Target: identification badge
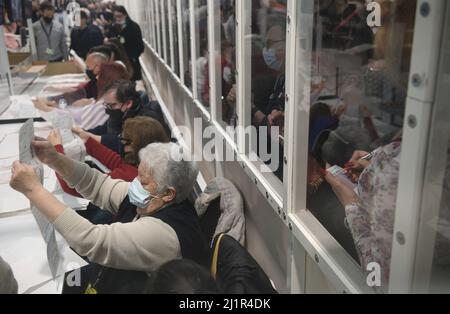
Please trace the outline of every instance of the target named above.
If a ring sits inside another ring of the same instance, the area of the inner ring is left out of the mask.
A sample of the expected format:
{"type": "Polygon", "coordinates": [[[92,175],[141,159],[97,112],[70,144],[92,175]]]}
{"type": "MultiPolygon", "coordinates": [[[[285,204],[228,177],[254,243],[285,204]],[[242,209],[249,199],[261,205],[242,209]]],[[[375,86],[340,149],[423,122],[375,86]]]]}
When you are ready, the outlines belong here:
{"type": "Polygon", "coordinates": [[[46,54],[49,55],[54,55],[54,50],[49,48],[46,49],[46,54]]]}
{"type": "Polygon", "coordinates": [[[90,295],[94,295],[98,294],[97,290],[90,284],[89,284],[85,292],[85,294],[90,295]]]}
{"type": "Polygon", "coordinates": [[[120,37],[120,42],[122,45],[125,44],[126,40],[124,39],[126,38],[120,37]]]}

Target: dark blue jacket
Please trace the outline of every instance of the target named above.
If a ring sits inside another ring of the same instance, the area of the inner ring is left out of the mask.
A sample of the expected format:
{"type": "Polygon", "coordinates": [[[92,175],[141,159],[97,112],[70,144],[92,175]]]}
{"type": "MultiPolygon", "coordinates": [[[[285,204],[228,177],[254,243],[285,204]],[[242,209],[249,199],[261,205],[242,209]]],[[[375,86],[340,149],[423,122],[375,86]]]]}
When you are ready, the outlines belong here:
{"type": "Polygon", "coordinates": [[[170,138],[171,132],[165,121],[163,113],[161,107],[157,101],[150,101],[146,93],[141,92],[140,95],[141,95],[140,100],[135,102],[131,110],[128,111],[124,117],[121,125],[117,126],[112,126],[110,119],[103,125],[89,131],[91,133],[102,137],[101,143],[105,146],[118,153],[120,153],[121,145],[118,135],[121,134],[123,126],[126,120],[132,118],[140,116],[150,117],[153,118],[161,123],[165,129],[170,138]]]}

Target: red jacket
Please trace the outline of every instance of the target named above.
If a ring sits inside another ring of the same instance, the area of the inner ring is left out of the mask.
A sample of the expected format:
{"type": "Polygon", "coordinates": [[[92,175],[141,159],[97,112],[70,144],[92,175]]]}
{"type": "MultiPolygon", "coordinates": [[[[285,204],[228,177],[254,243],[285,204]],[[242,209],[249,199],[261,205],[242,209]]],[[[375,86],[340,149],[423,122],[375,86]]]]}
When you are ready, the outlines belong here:
{"type": "MultiPolygon", "coordinates": [[[[108,174],[111,178],[123,180],[128,182],[132,182],[138,175],[138,168],[129,164],[125,163],[119,155],[113,151],[90,138],[87,142],[86,145],[87,154],[95,158],[109,169],[112,171],[108,174]]],[[[82,197],[77,191],[69,187],[65,181],[58,175],[57,176],[58,180],[64,192],[76,197],[82,197]]],[[[62,145],[54,146],[58,152],[65,155],[64,149],[62,145]]]]}

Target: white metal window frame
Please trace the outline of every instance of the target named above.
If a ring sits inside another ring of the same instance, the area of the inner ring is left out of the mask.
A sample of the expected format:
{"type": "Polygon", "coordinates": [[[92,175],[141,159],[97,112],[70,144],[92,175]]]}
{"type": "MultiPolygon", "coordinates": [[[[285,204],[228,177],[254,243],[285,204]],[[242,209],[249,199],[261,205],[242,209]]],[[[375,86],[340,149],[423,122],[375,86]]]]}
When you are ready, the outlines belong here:
{"type": "Polygon", "coordinates": [[[414,268],[412,293],[421,293],[450,292],[440,290],[445,287],[439,287],[440,292],[435,285],[432,277],[437,237],[439,228],[439,222],[442,198],[444,194],[443,186],[447,170],[450,129],[449,121],[450,113],[450,106],[448,106],[448,99],[450,99],[450,70],[448,66],[450,59],[450,5],[447,5],[446,10],[444,33],[438,69],[438,73],[436,95],[433,108],[430,137],[428,141],[429,145],[427,152],[427,162],[424,183],[424,188],[421,208],[417,247],[415,254],[415,263],[414,268]]]}
{"type": "Polygon", "coordinates": [[[161,36],[162,36],[161,24],[160,9],[159,10],[160,2],[157,0],[153,0],[155,17],[156,29],[157,37],[156,35],[157,40],[157,44],[156,51],[157,51],[159,56],[161,56],[164,61],[163,55],[162,40],[161,36]]]}
{"type": "Polygon", "coordinates": [[[425,177],[425,169],[430,136],[432,132],[431,118],[436,95],[436,87],[439,70],[439,66],[445,11],[448,1],[440,0],[431,1],[419,0],[416,19],[408,96],[405,116],[406,120],[404,129],[397,206],[395,219],[394,240],[391,265],[390,293],[410,293],[414,291],[414,271],[418,256],[415,254],[420,251],[418,239],[419,234],[420,218],[433,208],[426,206],[422,207],[425,177]]]}
{"type": "Polygon", "coordinates": [[[153,49],[154,47],[156,52],[157,42],[157,35],[156,24],[156,20],[154,8],[154,0],[149,0],[150,2],[150,7],[152,31],[152,40],[151,42],[153,49]]]}
{"type": "Polygon", "coordinates": [[[168,20],[167,18],[169,25],[169,40],[170,58],[171,62],[170,67],[171,65],[172,72],[175,72],[175,55],[174,51],[177,47],[174,47],[174,37],[173,20],[172,20],[174,12],[173,13],[174,6],[173,4],[175,0],[169,0],[168,5],[168,20]]]}
{"type": "MultiPolygon", "coordinates": [[[[394,234],[398,237],[393,249],[389,292],[411,292],[413,271],[415,256],[417,230],[423,179],[427,138],[430,131],[430,105],[434,95],[435,80],[443,15],[443,1],[436,1],[431,4],[427,1],[418,1],[418,5],[414,36],[413,54],[410,71],[411,75],[406,106],[406,118],[413,120],[415,125],[412,129],[405,123],[400,178],[394,234]],[[432,6],[427,18],[422,16],[423,6],[432,6]],[[413,83],[417,80],[423,83],[417,86],[413,83]],[[398,239],[402,240],[401,246],[398,239]],[[406,244],[402,242],[407,239],[406,244]]],[[[346,293],[369,293],[374,291],[367,286],[363,271],[306,208],[306,185],[307,167],[306,163],[295,163],[294,157],[307,158],[307,142],[308,127],[308,109],[298,109],[294,104],[299,104],[295,70],[293,66],[288,70],[287,83],[288,132],[287,141],[288,145],[287,154],[288,165],[287,169],[288,185],[286,202],[290,211],[290,228],[294,237],[301,242],[307,252],[317,263],[319,267],[337,290],[346,293]]],[[[296,34],[299,30],[298,26],[304,21],[298,16],[300,6],[311,0],[290,0],[289,5],[289,14],[288,21],[291,21],[288,33],[288,63],[295,62],[297,57],[300,34],[296,34]]]]}
{"type": "Polygon", "coordinates": [[[163,45],[163,58],[168,65],[171,66],[171,62],[169,59],[168,42],[169,38],[167,38],[167,27],[166,23],[167,19],[167,14],[166,10],[170,5],[167,0],[162,2],[160,2],[160,12],[161,14],[160,19],[162,27],[163,45]]]}
{"type": "MultiPolygon", "coordinates": [[[[295,163],[300,158],[307,158],[308,115],[298,111],[295,105],[298,99],[295,90],[297,76],[293,67],[286,67],[286,111],[287,109],[285,148],[285,184],[281,192],[274,187],[274,183],[267,179],[249,159],[245,153],[245,141],[236,141],[224,130],[221,116],[220,67],[210,65],[211,113],[198,101],[195,63],[197,42],[195,14],[196,0],[189,0],[191,37],[190,44],[192,63],[192,93],[184,84],[184,71],[187,66],[184,62],[184,42],[181,0],[175,0],[178,8],[178,29],[169,28],[170,36],[177,30],[179,37],[177,48],[170,44],[171,49],[179,49],[180,69],[179,78],[173,71],[173,67],[166,63],[159,52],[161,45],[159,37],[153,44],[145,42],[157,56],[193,100],[205,119],[221,133],[229,145],[235,152],[242,167],[255,183],[280,217],[290,229],[293,237],[300,243],[337,290],[346,293],[373,293],[374,289],[367,288],[365,275],[361,269],[312,214],[306,210],[306,182],[307,168],[306,163],[295,163]]],[[[405,127],[402,162],[395,226],[396,239],[393,249],[390,292],[412,292],[414,267],[417,251],[417,235],[421,213],[420,209],[426,159],[425,155],[429,133],[429,127],[439,55],[440,33],[443,22],[444,0],[431,1],[419,0],[418,4],[410,82],[416,82],[409,85],[406,115],[415,123],[415,128],[405,127]],[[422,16],[424,6],[432,7],[427,16],[422,16]],[[415,87],[418,79],[422,84],[415,87]],[[415,195],[414,199],[407,195],[415,195]]],[[[240,126],[245,126],[250,120],[250,114],[244,105],[249,96],[248,79],[251,72],[247,58],[249,49],[246,39],[251,21],[251,1],[236,0],[237,50],[237,103],[240,126]]],[[[288,0],[287,64],[297,61],[299,28],[299,7],[308,0],[288,0]]],[[[218,11],[217,1],[208,0],[208,43],[210,51],[210,64],[217,62],[215,55],[220,52],[220,33],[215,15],[218,11]]],[[[305,274],[292,269],[292,263],[288,265],[291,288],[298,287],[298,278],[305,278],[305,274]]],[[[154,24],[153,33],[162,34],[157,30],[159,17],[153,17],[154,24]]],[[[299,259],[292,251],[291,262],[299,259]]]]}

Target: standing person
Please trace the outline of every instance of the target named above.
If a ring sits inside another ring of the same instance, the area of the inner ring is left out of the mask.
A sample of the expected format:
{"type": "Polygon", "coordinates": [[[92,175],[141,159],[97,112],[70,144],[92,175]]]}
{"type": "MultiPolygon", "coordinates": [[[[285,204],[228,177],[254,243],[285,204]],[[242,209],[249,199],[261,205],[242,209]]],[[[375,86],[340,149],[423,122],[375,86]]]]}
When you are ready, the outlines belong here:
{"type": "Polygon", "coordinates": [[[39,21],[41,14],[40,16],[39,7],[39,1],[37,0],[33,0],[32,3],[32,22],[34,23],[38,21],[39,21]]]}
{"type": "Polygon", "coordinates": [[[103,36],[99,27],[91,23],[90,15],[83,8],[80,12],[80,27],[74,28],[71,33],[71,49],[75,51],[82,59],[86,59],[89,51],[92,48],[103,44],[103,36]]]}
{"type": "Polygon", "coordinates": [[[40,4],[40,9],[41,19],[32,25],[33,27],[35,36],[38,59],[53,62],[63,61],[68,59],[68,50],[64,26],[54,19],[55,9],[53,5],[50,2],[46,1],[40,4]]]}
{"type": "Polygon", "coordinates": [[[133,66],[134,72],[132,79],[134,81],[142,79],[141,68],[139,61],[139,58],[144,51],[144,43],[142,37],[142,33],[140,28],[138,24],[133,21],[129,16],[124,6],[116,6],[113,10],[114,17],[115,21],[115,30],[116,36],[124,47],[133,66]]]}

